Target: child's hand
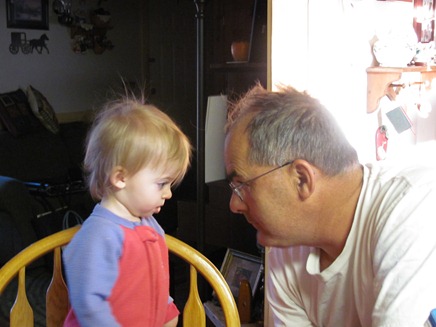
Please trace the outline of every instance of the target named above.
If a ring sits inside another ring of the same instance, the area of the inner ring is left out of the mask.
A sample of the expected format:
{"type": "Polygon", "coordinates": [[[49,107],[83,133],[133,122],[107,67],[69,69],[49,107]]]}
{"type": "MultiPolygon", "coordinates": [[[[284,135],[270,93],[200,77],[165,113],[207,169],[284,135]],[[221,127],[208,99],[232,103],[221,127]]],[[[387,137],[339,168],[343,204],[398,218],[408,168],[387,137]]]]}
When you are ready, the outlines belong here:
{"type": "Polygon", "coordinates": [[[165,325],[164,323],[164,327],[176,327],[178,322],[178,316],[176,317],[172,320],[168,322],[165,325]]]}

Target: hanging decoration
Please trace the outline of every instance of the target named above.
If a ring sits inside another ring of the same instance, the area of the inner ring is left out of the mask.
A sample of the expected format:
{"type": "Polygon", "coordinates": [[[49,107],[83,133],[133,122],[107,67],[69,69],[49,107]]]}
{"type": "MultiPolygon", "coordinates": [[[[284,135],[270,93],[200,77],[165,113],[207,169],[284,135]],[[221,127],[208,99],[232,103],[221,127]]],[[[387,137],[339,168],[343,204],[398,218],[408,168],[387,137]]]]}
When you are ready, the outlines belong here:
{"type": "Polygon", "coordinates": [[[386,125],[382,125],[377,128],[376,133],[376,140],[375,138],[376,144],[376,157],[377,161],[384,160],[386,159],[387,155],[387,150],[389,137],[388,132],[386,125]]]}
{"type": "Polygon", "coordinates": [[[418,139],[417,128],[422,124],[424,119],[427,119],[432,111],[431,98],[431,93],[429,90],[433,89],[428,78],[419,71],[404,71],[398,80],[390,82],[386,88],[384,96],[379,101],[377,112],[378,127],[375,134],[376,150],[376,159],[381,160],[399,158],[405,153],[405,147],[417,144],[418,139]]]}
{"type": "Polygon", "coordinates": [[[33,53],[33,50],[36,50],[40,55],[44,49],[49,53],[49,50],[45,42],[49,40],[48,36],[44,33],[39,39],[32,39],[29,41],[31,48],[31,53],[33,53]]]}
{"type": "Polygon", "coordinates": [[[93,50],[94,54],[101,54],[106,50],[111,50],[114,46],[111,41],[107,38],[107,31],[112,29],[110,12],[101,7],[102,0],[98,1],[97,9],[88,8],[85,0],[81,0],[76,8],[72,8],[72,0],[54,0],[52,6],[54,11],[58,16],[58,20],[60,24],[69,27],[71,31],[72,49],[75,53],[85,53],[89,50],[93,50]]]}
{"type": "Polygon", "coordinates": [[[33,53],[34,49],[37,53],[41,54],[44,49],[49,53],[49,50],[46,43],[49,39],[45,33],[40,36],[40,38],[36,39],[27,40],[26,33],[22,32],[11,32],[11,43],[9,46],[9,51],[13,54],[17,54],[21,50],[23,54],[33,53]]]}
{"type": "Polygon", "coordinates": [[[72,7],[71,1],[54,0],[52,4],[53,11],[58,15],[58,22],[62,25],[70,26],[73,22],[73,17],[71,13],[71,5],[72,7]]]}

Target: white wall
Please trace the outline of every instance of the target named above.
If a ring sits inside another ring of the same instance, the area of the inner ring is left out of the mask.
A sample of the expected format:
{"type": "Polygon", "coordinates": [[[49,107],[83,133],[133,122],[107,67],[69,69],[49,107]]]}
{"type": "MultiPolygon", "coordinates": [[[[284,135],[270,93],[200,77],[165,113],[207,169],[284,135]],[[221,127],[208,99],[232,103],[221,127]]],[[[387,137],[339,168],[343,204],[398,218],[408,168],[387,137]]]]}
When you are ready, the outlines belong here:
{"type": "MultiPolygon", "coordinates": [[[[12,91],[30,84],[42,92],[52,105],[57,113],[64,114],[89,110],[101,102],[110,87],[116,87],[120,85],[120,76],[130,81],[141,82],[141,68],[140,49],[141,45],[139,0],[129,0],[117,1],[102,1],[102,6],[111,13],[114,28],[107,33],[108,38],[116,46],[110,51],[106,51],[100,55],[96,55],[91,51],[86,54],[75,54],[71,49],[70,29],[59,24],[57,18],[51,7],[52,1],[48,1],[50,5],[49,16],[49,31],[24,29],[6,28],[6,1],[0,1],[0,93],[12,91]],[[20,50],[15,56],[9,52],[9,46],[11,42],[11,32],[25,32],[28,40],[38,38],[45,32],[50,39],[46,43],[50,52],[48,55],[45,50],[40,54],[36,53],[24,55],[20,50]]],[[[92,8],[97,8],[97,0],[87,0],[87,5],[92,8]]]]}
{"type": "MultiPolygon", "coordinates": [[[[303,1],[272,0],[272,55],[272,87],[280,83],[288,84],[303,90],[308,90],[310,94],[320,99],[335,116],[350,141],[357,150],[362,162],[375,160],[375,133],[378,127],[377,113],[367,115],[367,79],[366,68],[376,64],[372,52],[372,45],[377,35],[395,26],[413,25],[413,3],[398,1],[393,2],[369,0],[309,0],[303,1]]],[[[397,138],[392,132],[387,151],[393,156],[404,153],[405,145],[436,139],[435,97],[432,97],[433,111],[429,118],[423,119],[419,117],[414,118],[416,135],[409,130],[397,138]]]]}

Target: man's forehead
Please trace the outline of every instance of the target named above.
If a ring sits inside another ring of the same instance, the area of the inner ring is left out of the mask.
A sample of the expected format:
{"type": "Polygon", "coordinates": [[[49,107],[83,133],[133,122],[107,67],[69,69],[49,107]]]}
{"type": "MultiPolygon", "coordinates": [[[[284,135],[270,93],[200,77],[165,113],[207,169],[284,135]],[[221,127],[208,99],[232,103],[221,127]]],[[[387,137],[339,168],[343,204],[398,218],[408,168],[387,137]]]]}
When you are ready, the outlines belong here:
{"type": "Polygon", "coordinates": [[[229,130],[225,140],[225,158],[226,170],[228,178],[230,179],[236,176],[244,176],[245,169],[249,166],[248,161],[249,147],[248,136],[246,128],[247,124],[249,120],[248,117],[244,117],[232,126],[231,130],[229,130]]]}
{"type": "Polygon", "coordinates": [[[225,161],[226,167],[227,176],[229,180],[237,176],[244,176],[244,173],[249,165],[248,162],[248,143],[245,137],[239,138],[231,138],[227,144],[225,161]]]}

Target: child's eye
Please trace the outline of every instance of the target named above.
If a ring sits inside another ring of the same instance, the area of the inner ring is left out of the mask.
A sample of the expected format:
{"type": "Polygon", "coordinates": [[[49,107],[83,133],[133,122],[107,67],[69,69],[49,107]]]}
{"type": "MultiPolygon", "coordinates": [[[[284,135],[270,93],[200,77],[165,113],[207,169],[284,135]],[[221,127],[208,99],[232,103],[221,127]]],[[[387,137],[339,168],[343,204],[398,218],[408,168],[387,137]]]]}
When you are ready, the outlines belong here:
{"type": "Polygon", "coordinates": [[[165,182],[161,182],[157,183],[157,184],[160,190],[161,189],[162,189],[166,186],[170,184],[170,182],[166,181],[165,182]]]}

